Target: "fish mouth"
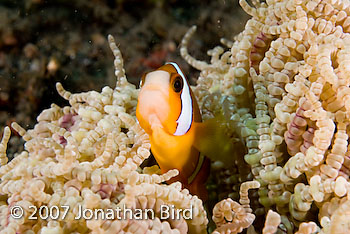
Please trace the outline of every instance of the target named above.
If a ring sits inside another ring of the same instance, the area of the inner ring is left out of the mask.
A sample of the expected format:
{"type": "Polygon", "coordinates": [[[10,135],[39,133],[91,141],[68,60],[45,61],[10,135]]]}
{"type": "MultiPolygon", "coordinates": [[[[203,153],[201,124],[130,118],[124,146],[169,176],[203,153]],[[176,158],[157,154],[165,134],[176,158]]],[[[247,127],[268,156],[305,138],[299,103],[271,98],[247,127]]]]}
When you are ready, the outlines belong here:
{"type": "Polygon", "coordinates": [[[141,89],[138,99],[137,110],[137,117],[139,121],[141,126],[145,129],[152,129],[152,127],[155,123],[153,122],[155,121],[162,124],[163,126],[166,121],[168,114],[170,110],[170,104],[168,100],[168,95],[158,88],[150,86],[145,89],[141,89]]]}

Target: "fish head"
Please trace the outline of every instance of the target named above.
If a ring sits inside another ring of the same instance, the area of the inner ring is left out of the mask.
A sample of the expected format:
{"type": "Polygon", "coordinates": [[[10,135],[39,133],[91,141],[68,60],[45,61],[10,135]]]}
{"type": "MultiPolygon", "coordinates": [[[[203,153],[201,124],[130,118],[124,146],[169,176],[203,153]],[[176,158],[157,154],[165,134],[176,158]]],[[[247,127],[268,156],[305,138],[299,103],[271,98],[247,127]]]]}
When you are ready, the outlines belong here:
{"type": "Polygon", "coordinates": [[[152,72],[145,74],[142,78],[140,83],[141,89],[138,97],[138,101],[136,113],[137,118],[141,126],[148,134],[152,134],[152,128],[157,127],[155,126],[161,127],[170,134],[174,134],[176,132],[178,125],[178,120],[183,108],[182,100],[181,98],[184,87],[184,82],[187,82],[176,71],[171,65],[167,64],[152,72]]]}

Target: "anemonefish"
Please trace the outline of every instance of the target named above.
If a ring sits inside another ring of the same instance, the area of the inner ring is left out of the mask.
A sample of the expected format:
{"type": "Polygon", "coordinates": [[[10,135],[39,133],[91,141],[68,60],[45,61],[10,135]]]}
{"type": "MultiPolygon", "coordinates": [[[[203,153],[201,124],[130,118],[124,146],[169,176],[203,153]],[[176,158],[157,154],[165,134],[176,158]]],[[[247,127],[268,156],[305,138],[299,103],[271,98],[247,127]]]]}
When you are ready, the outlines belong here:
{"type": "Polygon", "coordinates": [[[231,143],[217,143],[217,141],[228,140],[222,133],[218,133],[215,121],[202,122],[201,114],[196,100],[188,82],[183,72],[176,63],[170,62],[151,72],[144,74],[140,83],[141,89],[138,98],[138,102],[136,112],[136,116],[140,125],[150,137],[151,146],[151,150],[162,172],[177,168],[179,171],[179,175],[170,181],[178,180],[193,194],[198,196],[203,200],[207,200],[207,192],[205,187],[205,183],[208,177],[210,169],[210,160],[205,156],[218,154],[222,151],[229,156],[233,149],[231,143]]]}

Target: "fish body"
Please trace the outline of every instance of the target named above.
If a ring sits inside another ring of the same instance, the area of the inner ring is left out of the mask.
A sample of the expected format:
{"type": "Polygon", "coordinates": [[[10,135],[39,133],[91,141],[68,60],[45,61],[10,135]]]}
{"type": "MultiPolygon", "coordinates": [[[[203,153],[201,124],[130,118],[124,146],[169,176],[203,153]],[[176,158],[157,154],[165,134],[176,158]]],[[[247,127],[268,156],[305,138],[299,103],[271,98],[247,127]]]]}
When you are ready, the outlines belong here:
{"type": "Polygon", "coordinates": [[[177,180],[181,182],[191,193],[196,195],[206,201],[207,196],[207,192],[205,188],[205,183],[208,177],[210,168],[210,160],[195,146],[195,142],[201,137],[197,129],[202,120],[200,111],[196,100],[188,82],[180,68],[176,63],[167,63],[156,70],[144,75],[140,83],[141,89],[139,94],[136,115],[140,125],[150,136],[151,150],[158,164],[163,172],[173,169],[179,169],[179,175],[171,180],[170,182],[177,180]]]}

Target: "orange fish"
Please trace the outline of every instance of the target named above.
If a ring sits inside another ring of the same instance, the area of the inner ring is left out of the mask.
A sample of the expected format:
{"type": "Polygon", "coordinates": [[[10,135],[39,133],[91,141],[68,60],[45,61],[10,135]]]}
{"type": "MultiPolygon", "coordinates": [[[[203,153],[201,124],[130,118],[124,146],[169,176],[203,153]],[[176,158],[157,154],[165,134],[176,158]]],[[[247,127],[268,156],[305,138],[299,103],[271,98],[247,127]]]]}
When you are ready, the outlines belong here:
{"type": "Polygon", "coordinates": [[[207,192],[205,187],[205,183],[208,177],[210,169],[210,160],[204,156],[220,154],[218,147],[224,147],[219,150],[224,151],[228,155],[233,152],[232,144],[221,143],[217,144],[217,141],[227,140],[227,138],[217,131],[217,121],[209,121],[202,123],[201,114],[196,100],[188,82],[180,68],[176,63],[170,62],[151,72],[144,75],[140,83],[141,89],[139,94],[136,115],[140,125],[150,137],[151,146],[151,150],[163,173],[169,170],[175,168],[179,170],[179,175],[171,181],[179,180],[193,194],[198,196],[203,200],[207,200],[207,192]]]}

